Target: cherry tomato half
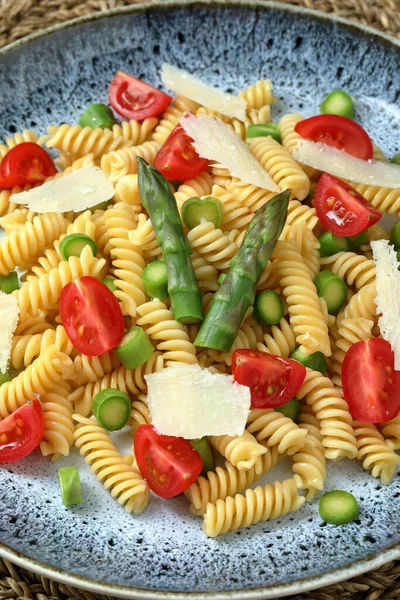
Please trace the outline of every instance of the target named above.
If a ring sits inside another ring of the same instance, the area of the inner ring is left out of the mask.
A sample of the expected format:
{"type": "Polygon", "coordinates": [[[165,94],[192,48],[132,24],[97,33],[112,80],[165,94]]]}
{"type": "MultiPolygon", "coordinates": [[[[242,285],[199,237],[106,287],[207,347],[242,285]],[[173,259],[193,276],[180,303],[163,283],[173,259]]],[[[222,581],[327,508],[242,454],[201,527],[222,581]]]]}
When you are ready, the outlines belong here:
{"type": "Polygon", "coordinates": [[[35,185],[44,181],[48,177],[56,175],[57,170],[52,160],[45,150],[38,145],[32,142],[24,142],[9,150],[1,162],[0,167],[0,189],[11,189],[15,186],[35,185]]]}
{"type": "Polygon", "coordinates": [[[121,341],[124,334],[124,318],[118,300],[109,288],[92,276],[84,276],[66,285],[62,290],[59,299],[59,310],[62,323],[72,344],[82,353],[88,356],[98,356],[116,347],[121,341]]]}
{"type": "Polygon", "coordinates": [[[366,230],[378,221],[383,215],[377,210],[362,196],[352,187],[329,174],[323,173],[318,183],[315,191],[314,202],[316,213],[323,226],[332,233],[338,236],[351,236],[356,235],[366,230]]]}
{"type": "Polygon", "coordinates": [[[32,403],[28,403],[24,405],[0,422],[0,464],[16,461],[30,454],[39,444],[43,437],[44,431],[44,415],[42,405],[38,399],[34,399],[32,403]]]}
{"type": "Polygon", "coordinates": [[[162,173],[165,178],[171,181],[182,181],[194,178],[206,170],[209,164],[208,160],[199,157],[192,145],[193,140],[188,136],[180,125],[177,125],[170,134],[157,154],[153,165],[162,173]]]}
{"type": "Polygon", "coordinates": [[[202,471],[203,463],[200,455],[189,442],[183,438],[158,434],[153,425],[139,425],[134,437],[134,452],[139,470],[142,476],[147,482],[150,488],[154,493],[163,498],[171,498],[183,492],[195,481],[202,471]]]}
{"type": "Polygon", "coordinates": [[[350,412],[353,417],[364,422],[375,423],[387,421],[397,416],[400,411],[400,371],[394,371],[394,354],[389,343],[385,340],[380,338],[374,338],[356,343],[346,352],[342,366],[342,384],[344,397],[348,404],[350,412]]]}
{"type": "Polygon", "coordinates": [[[109,102],[113,109],[120,115],[127,119],[132,119],[142,121],[147,118],[156,117],[165,110],[172,100],[172,97],[142,81],[124,72],[118,71],[114,77],[109,87],[109,102]]]}
{"type": "Polygon", "coordinates": [[[310,139],[315,142],[321,142],[347,152],[353,156],[365,160],[373,159],[373,144],[367,132],[358,124],[352,120],[342,116],[330,114],[324,114],[306,119],[297,123],[295,127],[295,131],[304,138],[310,139]]]}
{"type": "Polygon", "coordinates": [[[296,395],[304,381],[306,374],[306,369],[300,362],[287,358],[283,358],[256,350],[246,349],[239,349],[234,351],[232,362],[232,373],[235,381],[251,388],[251,408],[272,408],[286,403],[296,395]]]}

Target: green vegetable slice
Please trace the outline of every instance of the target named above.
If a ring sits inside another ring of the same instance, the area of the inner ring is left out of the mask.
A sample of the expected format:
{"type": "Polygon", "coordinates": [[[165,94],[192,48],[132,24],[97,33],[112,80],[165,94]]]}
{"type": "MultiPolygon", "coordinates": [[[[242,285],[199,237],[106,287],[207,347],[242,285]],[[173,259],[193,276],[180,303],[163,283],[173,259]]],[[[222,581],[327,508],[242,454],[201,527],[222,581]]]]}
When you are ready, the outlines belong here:
{"type": "Polygon", "coordinates": [[[314,285],[316,286],[318,295],[324,298],[326,302],[329,314],[336,314],[345,304],[347,297],[347,287],[345,281],[330,271],[326,270],[319,273],[314,280],[314,285]]]}
{"type": "Polygon", "coordinates": [[[217,228],[219,228],[222,222],[224,215],[224,211],[222,202],[219,199],[212,196],[209,196],[204,198],[194,197],[185,201],[182,206],[182,220],[186,227],[190,230],[192,229],[204,221],[211,222],[217,228]]]}
{"type": "Polygon", "coordinates": [[[217,281],[220,285],[223,283],[227,276],[227,274],[223,273],[221,273],[218,278],[217,281]]]}
{"type": "Polygon", "coordinates": [[[291,358],[298,361],[306,367],[311,369],[315,371],[319,371],[322,375],[326,372],[327,366],[327,362],[325,357],[322,353],[318,351],[314,353],[308,355],[303,353],[299,346],[291,353],[291,358]]]}
{"type": "Polygon", "coordinates": [[[108,431],[114,431],[122,429],[127,423],[130,415],[131,407],[131,403],[129,395],[126,393],[110,387],[99,392],[92,400],[92,411],[99,423],[108,431]]]}
{"type": "Polygon", "coordinates": [[[392,157],[391,162],[392,163],[399,165],[400,165],[400,152],[398,152],[392,157]]]}
{"type": "Polygon", "coordinates": [[[345,90],[336,89],[329,93],[321,104],[320,107],[320,112],[323,114],[334,114],[349,118],[350,119],[354,119],[354,103],[352,97],[345,90]]]}
{"type": "Polygon", "coordinates": [[[66,236],[61,240],[59,248],[61,254],[66,261],[72,256],[79,257],[81,253],[85,246],[89,245],[91,248],[94,256],[96,256],[98,252],[98,248],[96,243],[88,236],[84,234],[79,233],[75,233],[66,236]]]}
{"type": "Polygon", "coordinates": [[[0,386],[4,383],[10,381],[10,379],[9,372],[7,371],[4,373],[0,372],[0,386]]]}
{"type": "Polygon", "coordinates": [[[80,477],[77,467],[71,466],[69,467],[62,467],[58,469],[58,474],[62,500],[65,506],[69,506],[79,504],[82,502],[80,477]]]}
{"type": "Polygon", "coordinates": [[[142,276],[146,292],[149,297],[162,300],[168,297],[168,282],[167,269],[165,261],[157,260],[147,264],[143,271],[142,276]]]}
{"type": "Polygon", "coordinates": [[[85,112],[80,116],[79,123],[81,127],[89,127],[93,129],[100,128],[111,128],[116,122],[112,111],[109,107],[104,104],[100,103],[94,103],[89,105],[85,112]]]}
{"type": "Polygon", "coordinates": [[[115,283],[115,280],[110,277],[107,277],[102,280],[102,283],[108,287],[112,292],[114,292],[120,289],[115,283]]]}
{"type": "Polygon", "coordinates": [[[203,467],[202,474],[205,475],[210,471],[215,471],[215,464],[212,449],[207,436],[200,439],[196,439],[188,440],[191,444],[201,456],[203,463],[203,467]]]}
{"type": "Polygon", "coordinates": [[[323,494],[319,501],[319,512],[322,519],[327,523],[334,525],[343,525],[354,521],[358,516],[360,511],[358,503],[354,495],[346,491],[340,490],[336,490],[323,494]]]}
{"type": "Polygon", "coordinates": [[[284,305],[282,300],[278,294],[273,290],[265,290],[256,296],[254,306],[254,311],[253,315],[257,322],[263,326],[278,324],[284,315],[284,305]]]}
{"type": "Polygon", "coordinates": [[[350,248],[350,244],[348,238],[342,237],[337,236],[330,232],[326,231],[317,238],[320,243],[320,257],[331,256],[342,251],[348,251],[350,248]]]}
{"type": "Polygon", "coordinates": [[[20,288],[17,271],[13,271],[5,275],[0,275],[0,288],[4,293],[10,294],[14,291],[20,288]]]}
{"type": "Polygon", "coordinates": [[[350,250],[357,249],[361,246],[367,243],[368,243],[368,230],[365,230],[359,234],[352,236],[348,237],[347,239],[350,245],[350,250]]]}
{"type": "MultiPolygon", "coordinates": [[[[400,221],[399,221],[391,228],[390,233],[390,241],[396,248],[400,247],[400,221]]],[[[0,281],[0,286],[1,284],[1,279],[0,281]]]]}
{"type": "Polygon", "coordinates": [[[154,351],[154,347],[144,331],[141,327],[138,326],[133,328],[125,334],[120,344],[114,350],[117,355],[125,366],[130,369],[135,369],[145,363],[150,357],[154,351]]]}
{"type": "Polygon", "coordinates": [[[279,143],[281,143],[281,135],[279,125],[274,123],[268,123],[266,124],[253,124],[248,126],[246,136],[248,138],[264,137],[269,136],[271,137],[279,143]]]}
{"type": "Polygon", "coordinates": [[[275,408],[275,411],[282,413],[286,417],[292,419],[294,423],[298,423],[299,418],[301,413],[301,405],[299,401],[295,399],[293,399],[281,406],[275,408]]]}

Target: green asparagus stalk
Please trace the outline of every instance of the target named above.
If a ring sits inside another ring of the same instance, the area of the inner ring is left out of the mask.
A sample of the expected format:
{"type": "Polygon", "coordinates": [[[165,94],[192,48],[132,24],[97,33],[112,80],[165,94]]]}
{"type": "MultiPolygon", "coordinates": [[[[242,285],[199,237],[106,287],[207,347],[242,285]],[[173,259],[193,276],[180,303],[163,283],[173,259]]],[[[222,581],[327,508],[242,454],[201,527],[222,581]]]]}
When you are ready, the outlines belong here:
{"type": "Polygon", "coordinates": [[[228,274],[219,289],[215,294],[204,322],[199,331],[194,343],[197,346],[205,347],[221,351],[229,351],[237,335],[247,310],[254,303],[257,284],[263,269],[272,253],[286,221],[288,203],[290,195],[290,189],[276,196],[258,210],[249,225],[241,247],[231,261],[228,274]]]}
{"type": "Polygon", "coordinates": [[[183,231],[180,217],[174,196],[168,182],[156,168],[150,165],[142,158],[138,156],[138,181],[141,200],[144,207],[148,213],[154,229],[157,241],[162,250],[167,269],[168,291],[171,302],[171,309],[176,320],[184,324],[197,324],[203,321],[202,297],[191,262],[190,257],[192,250],[183,231]]]}

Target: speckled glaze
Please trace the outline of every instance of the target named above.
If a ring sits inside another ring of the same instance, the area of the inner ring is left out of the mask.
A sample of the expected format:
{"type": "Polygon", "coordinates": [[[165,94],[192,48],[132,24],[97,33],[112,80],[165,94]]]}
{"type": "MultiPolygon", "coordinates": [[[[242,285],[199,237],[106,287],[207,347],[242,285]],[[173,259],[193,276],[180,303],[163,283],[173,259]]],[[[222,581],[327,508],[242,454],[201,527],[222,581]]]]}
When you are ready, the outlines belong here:
{"type": "MultiPolygon", "coordinates": [[[[153,498],[146,513],[140,516],[127,515],[101,486],[76,454],[53,465],[36,454],[14,465],[0,467],[0,555],[47,576],[97,592],[129,598],[166,599],[178,598],[248,599],[280,597],[341,580],[400,556],[400,475],[387,489],[366,473],[358,462],[329,464],[326,489],[346,489],[354,493],[361,503],[360,519],[340,529],[321,523],[316,502],[305,506],[296,514],[212,540],[202,534],[200,521],[189,513],[184,497],[169,501],[153,498]],[[73,464],[80,466],[84,503],[68,509],[62,505],[55,468],[73,464]]],[[[90,101],[106,102],[108,84],[116,70],[122,69],[159,86],[158,70],[164,60],[184,68],[213,84],[234,92],[261,78],[271,78],[279,102],[273,108],[273,120],[286,111],[300,111],[307,116],[316,113],[322,97],[333,88],[343,87],[356,97],[357,116],[388,156],[399,150],[400,102],[400,43],[376,32],[340,20],[287,6],[271,4],[213,4],[196,3],[179,6],[168,3],[154,7],[130,7],[97,19],[86,19],[58,28],[44,37],[35,36],[0,52],[0,138],[30,126],[44,134],[46,125],[63,122],[74,123],[90,101]]],[[[290,476],[290,462],[275,471],[272,479],[290,476]]],[[[128,444],[128,437],[119,433],[118,443],[128,444]]]]}

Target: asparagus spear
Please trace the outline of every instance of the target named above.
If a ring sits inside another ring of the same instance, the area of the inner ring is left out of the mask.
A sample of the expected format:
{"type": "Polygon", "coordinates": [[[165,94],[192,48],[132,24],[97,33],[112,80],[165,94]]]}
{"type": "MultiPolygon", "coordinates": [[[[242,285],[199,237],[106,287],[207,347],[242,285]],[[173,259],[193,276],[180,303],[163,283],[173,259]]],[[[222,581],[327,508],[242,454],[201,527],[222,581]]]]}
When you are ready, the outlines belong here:
{"type": "Polygon", "coordinates": [[[157,241],[163,252],[167,268],[168,292],[171,302],[171,309],[176,320],[184,324],[194,324],[201,323],[204,319],[201,294],[190,259],[192,250],[183,231],[180,217],[175,200],[168,182],[156,168],[150,165],[142,157],[137,157],[139,190],[142,203],[149,215],[154,229],[157,241]]]}
{"type": "Polygon", "coordinates": [[[221,286],[214,296],[205,320],[193,344],[222,351],[229,351],[236,337],[247,310],[254,303],[257,284],[262,271],[273,251],[286,221],[288,201],[290,196],[290,189],[276,196],[258,210],[249,225],[241,247],[231,261],[228,274],[221,286]]]}

